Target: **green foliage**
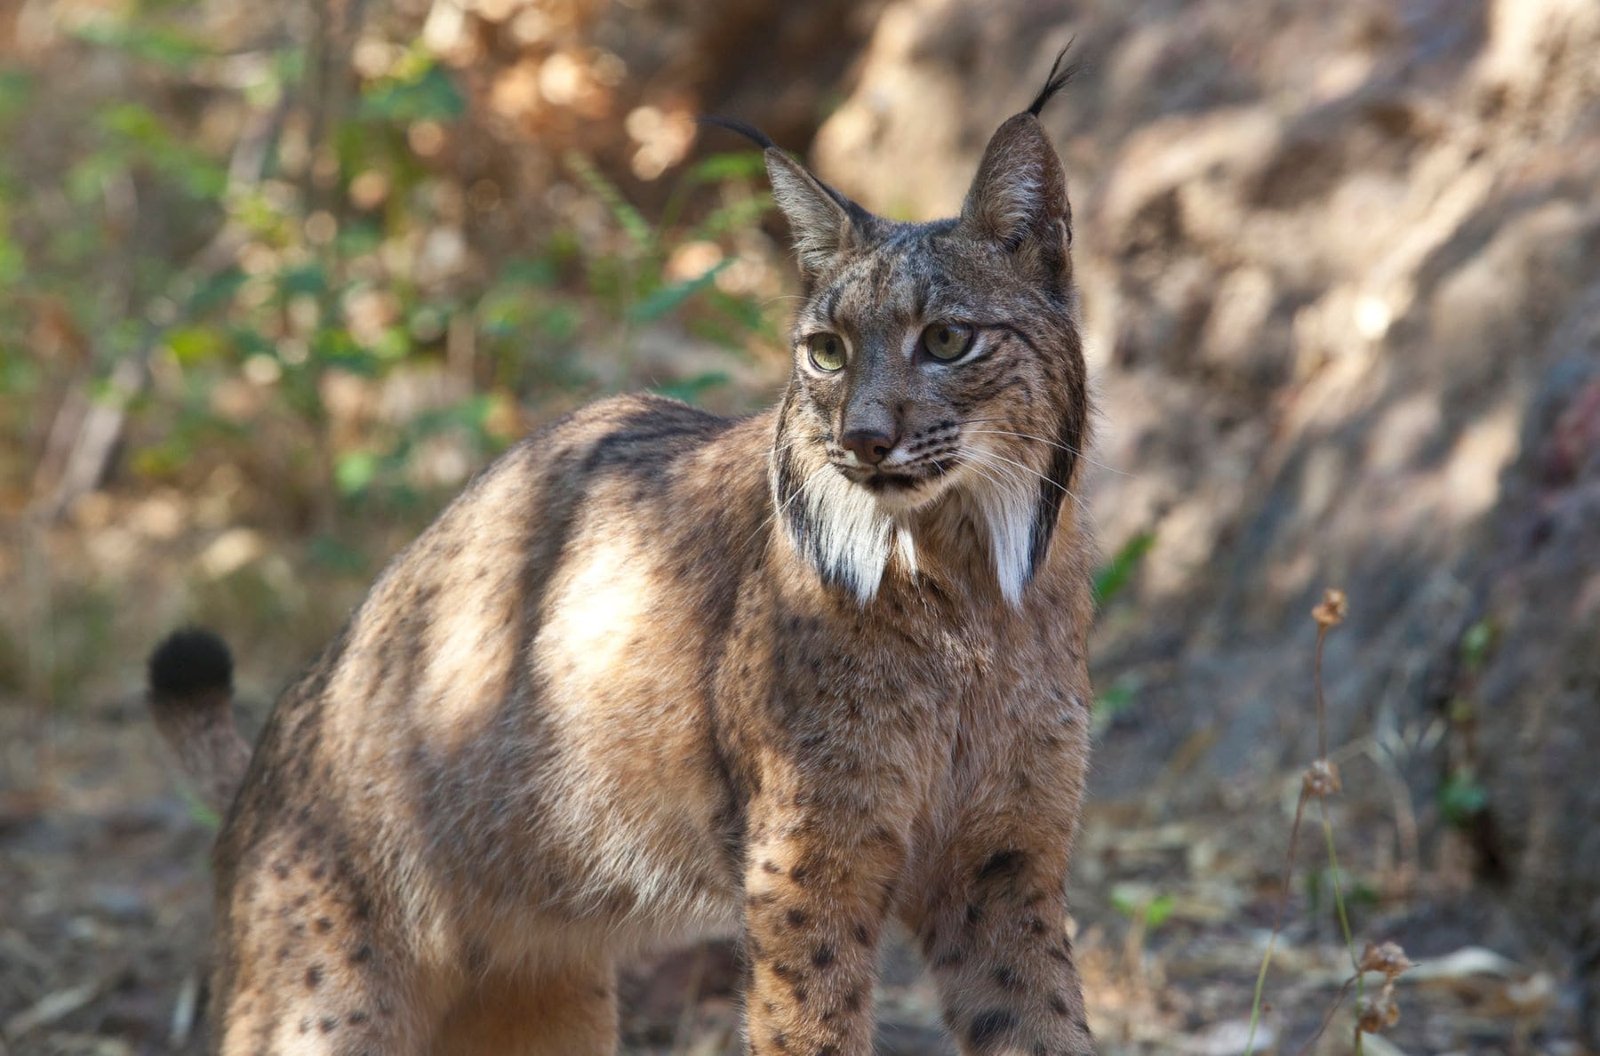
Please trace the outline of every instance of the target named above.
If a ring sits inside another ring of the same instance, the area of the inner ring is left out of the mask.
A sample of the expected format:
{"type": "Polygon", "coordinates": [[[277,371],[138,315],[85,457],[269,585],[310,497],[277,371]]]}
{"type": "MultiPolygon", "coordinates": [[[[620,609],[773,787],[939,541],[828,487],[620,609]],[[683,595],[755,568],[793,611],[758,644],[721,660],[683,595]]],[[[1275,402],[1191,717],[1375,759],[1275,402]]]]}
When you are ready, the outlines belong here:
{"type": "Polygon", "coordinates": [[[1468,827],[1488,806],[1488,793],[1485,787],[1470,774],[1463,770],[1457,770],[1446,778],[1438,792],[1438,805],[1442,816],[1448,824],[1458,827],[1468,827]]]}
{"type": "Polygon", "coordinates": [[[1096,571],[1093,582],[1094,597],[1098,606],[1105,607],[1126,587],[1155,542],[1155,533],[1144,531],[1136,534],[1121,546],[1109,562],[1096,571]]]}
{"type": "MultiPolygon", "coordinates": [[[[241,466],[257,486],[324,523],[341,509],[406,508],[432,478],[418,466],[430,459],[469,468],[508,443],[523,427],[516,408],[556,397],[597,395],[602,386],[586,352],[599,347],[626,369],[639,328],[679,328],[737,351],[773,335],[759,301],[722,281],[735,259],[735,242],[761,223],[772,202],[756,189],[763,163],[754,151],[714,155],[681,171],[657,227],[597,165],[575,153],[563,159],[581,197],[604,208],[599,230],[577,208],[548,219],[520,257],[496,258],[477,245],[462,213],[469,188],[411,147],[419,123],[450,129],[466,116],[470,101],[455,76],[419,45],[396,48],[382,72],[368,72],[339,111],[305,109],[334,103],[305,91],[306,47],[287,38],[222,72],[240,51],[199,26],[190,3],[131,0],[73,31],[101,68],[123,71],[113,90],[73,98],[71,120],[53,113],[61,165],[53,181],[21,151],[0,154],[0,397],[76,386],[112,399],[127,398],[105,383],[119,358],[135,356],[150,366],[151,385],[133,402],[125,465],[148,480],[181,482],[223,462],[241,466]],[[714,259],[689,276],[673,254],[689,243],[711,243],[714,259]],[[218,129],[263,136],[260,144],[230,142],[218,129]],[[214,260],[206,249],[221,238],[228,251],[214,260]],[[260,155],[259,172],[239,163],[260,155]],[[325,142],[303,141],[318,128],[325,142]]],[[[0,137],[11,140],[42,98],[33,73],[0,68],[0,137]]],[[[45,432],[47,408],[8,399],[0,440],[19,447],[45,432]]],[[[659,389],[691,401],[728,384],[727,371],[705,371],[659,389]]]]}
{"type": "Polygon", "coordinates": [[[1497,629],[1494,622],[1486,617],[1473,623],[1463,635],[1460,644],[1460,655],[1463,668],[1470,674],[1478,674],[1486,663],[1497,636],[1497,629]]]}
{"type": "Polygon", "coordinates": [[[1156,894],[1139,887],[1123,884],[1114,888],[1111,897],[1111,904],[1116,910],[1131,921],[1142,924],[1148,933],[1153,933],[1170,919],[1177,905],[1175,897],[1170,894],[1156,894]]]}
{"type": "Polygon", "coordinates": [[[1098,695],[1094,702],[1091,718],[1091,730],[1096,737],[1101,735],[1122,715],[1130,711],[1143,684],[1143,678],[1135,672],[1124,672],[1098,695]]]}
{"type": "Polygon", "coordinates": [[[416,60],[403,64],[401,69],[369,86],[362,96],[360,112],[363,117],[381,122],[408,122],[425,120],[452,121],[465,115],[466,101],[447,72],[430,59],[417,55],[416,60]]]}

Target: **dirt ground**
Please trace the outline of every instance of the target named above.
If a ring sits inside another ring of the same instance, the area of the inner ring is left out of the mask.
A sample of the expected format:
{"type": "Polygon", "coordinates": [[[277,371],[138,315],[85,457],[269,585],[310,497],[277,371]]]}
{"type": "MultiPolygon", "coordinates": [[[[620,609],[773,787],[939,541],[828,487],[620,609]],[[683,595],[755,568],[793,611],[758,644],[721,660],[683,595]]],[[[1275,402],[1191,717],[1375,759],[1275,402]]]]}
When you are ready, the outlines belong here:
{"type": "MultiPolygon", "coordinates": [[[[185,795],[145,717],[132,668],[125,688],[49,714],[25,701],[0,701],[0,1050],[9,1056],[117,1055],[202,1052],[210,823],[185,795]]],[[[1107,1054],[1183,1053],[1218,1056],[1244,1052],[1254,983],[1274,915],[1298,775],[1261,785],[1196,787],[1184,777],[1181,752],[1164,779],[1133,799],[1097,799],[1089,810],[1078,856],[1074,924],[1086,979],[1092,1025],[1107,1054]]],[[[1377,784],[1356,759],[1345,764],[1350,793],[1333,807],[1354,930],[1362,938],[1398,940],[1418,964],[1398,985],[1399,1023],[1382,1037],[1364,1039],[1367,1053],[1577,1054],[1559,964],[1544,964],[1483,903],[1470,900],[1451,868],[1389,853],[1393,802],[1362,803],[1361,787],[1377,784]]],[[[1320,826],[1307,822],[1285,923],[1271,966],[1257,1052],[1352,1052],[1353,999],[1343,989],[1352,972],[1328,898],[1320,826]]],[[[729,946],[666,952],[655,963],[629,966],[624,992],[626,1052],[708,1055],[739,1052],[736,954],[729,946]]],[[[953,1052],[940,1033],[934,991],[911,954],[897,942],[885,951],[879,1052],[906,1056],[953,1052]]],[[[1104,739],[1137,738],[1139,731],[1112,723],[1104,739]]],[[[1427,856],[1448,864],[1445,846],[1427,856]]]]}

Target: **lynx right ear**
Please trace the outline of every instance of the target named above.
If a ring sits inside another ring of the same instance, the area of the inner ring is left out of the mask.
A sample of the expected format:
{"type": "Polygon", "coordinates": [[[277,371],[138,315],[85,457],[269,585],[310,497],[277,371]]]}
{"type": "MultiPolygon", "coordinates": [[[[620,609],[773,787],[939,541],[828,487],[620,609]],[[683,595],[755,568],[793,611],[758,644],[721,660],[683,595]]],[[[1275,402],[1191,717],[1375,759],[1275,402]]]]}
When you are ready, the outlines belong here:
{"type": "Polygon", "coordinates": [[[961,224],[975,235],[1001,243],[1012,255],[1042,264],[1050,273],[1058,273],[1066,266],[1071,237],[1071,215],[1063,169],[1037,118],[1030,112],[1023,112],[1003,123],[990,140],[962,210],[961,224]]]}
{"type": "Polygon", "coordinates": [[[1073,65],[1062,66],[1071,42],[1057,55],[1044,86],[1028,109],[1004,122],[989,141],[962,210],[961,225],[976,236],[999,242],[1030,270],[1042,270],[1047,276],[1058,277],[1070,267],[1071,215],[1064,169],[1038,118],[1046,104],[1066,85],[1076,71],[1073,65]]]}
{"type": "Polygon", "coordinates": [[[810,281],[838,256],[865,239],[873,218],[864,209],[824,184],[780,149],[771,146],[763,154],[776,203],[789,223],[802,276],[810,281]]]}

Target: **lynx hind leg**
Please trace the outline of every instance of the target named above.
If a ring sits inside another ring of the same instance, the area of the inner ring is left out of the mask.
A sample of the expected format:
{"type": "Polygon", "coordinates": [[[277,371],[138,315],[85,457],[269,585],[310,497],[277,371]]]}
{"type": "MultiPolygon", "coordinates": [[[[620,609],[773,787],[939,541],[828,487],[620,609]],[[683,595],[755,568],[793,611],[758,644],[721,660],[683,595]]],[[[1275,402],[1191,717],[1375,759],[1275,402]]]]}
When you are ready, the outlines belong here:
{"type": "Polygon", "coordinates": [[[548,970],[531,979],[500,974],[474,983],[452,1007],[434,1041],[433,1056],[612,1056],[618,1049],[618,1030],[614,973],[609,963],[588,963],[548,970]]]}
{"type": "Polygon", "coordinates": [[[384,934],[366,892],[348,867],[311,841],[290,835],[263,837],[240,862],[222,906],[216,976],[212,1002],[214,1050],[225,1056],[366,1056],[423,1054],[448,996],[441,986],[428,987],[398,937],[384,934]]]}

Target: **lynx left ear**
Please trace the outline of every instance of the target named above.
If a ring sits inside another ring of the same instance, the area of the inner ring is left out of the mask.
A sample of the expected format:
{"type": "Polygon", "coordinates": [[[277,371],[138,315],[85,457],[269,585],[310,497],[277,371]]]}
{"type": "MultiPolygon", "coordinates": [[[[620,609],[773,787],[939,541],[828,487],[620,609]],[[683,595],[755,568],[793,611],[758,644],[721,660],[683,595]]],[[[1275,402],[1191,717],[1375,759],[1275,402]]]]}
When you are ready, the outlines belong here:
{"type": "Polygon", "coordinates": [[[1060,274],[1067,266],[1071,235],[1071,213],[1063,168],[1035,113],[1026,111],[1006,120],[991,138],[963,207],[960,223],[973,234],[1001,243],[1008,251],[1052,276],[1060,274]]]}

